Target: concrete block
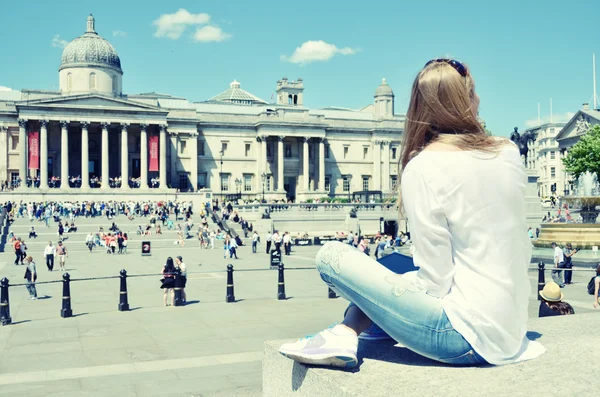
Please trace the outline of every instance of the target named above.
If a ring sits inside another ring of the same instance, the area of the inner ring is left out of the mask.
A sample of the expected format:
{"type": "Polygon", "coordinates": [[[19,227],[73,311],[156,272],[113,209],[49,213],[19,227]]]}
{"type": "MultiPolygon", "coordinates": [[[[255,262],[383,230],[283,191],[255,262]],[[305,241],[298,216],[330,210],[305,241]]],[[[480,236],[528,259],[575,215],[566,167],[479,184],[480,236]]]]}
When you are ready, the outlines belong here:
{"type": "Polygon", "coordinates": [[[283,341],[266,341],[263,362],[263,397],[278,397],[299,396],[321,397],[388,396],[392,395],[413,396],[556,396],[568,396],[583,395],[597,389],[597,360],[593,359],[597,340],[597,331],[600,326],[600,315],[592,313],[568,316],[562,316],[530,320],[528,337],[540,342],[548,349],[545,354],[533,360],[505,366],[463,367],[453,367],[429,360],[391,342],[361,342],[359,346],[359,367],[349,371],[302,365],[280,355],[277,350],[283,341]]]}

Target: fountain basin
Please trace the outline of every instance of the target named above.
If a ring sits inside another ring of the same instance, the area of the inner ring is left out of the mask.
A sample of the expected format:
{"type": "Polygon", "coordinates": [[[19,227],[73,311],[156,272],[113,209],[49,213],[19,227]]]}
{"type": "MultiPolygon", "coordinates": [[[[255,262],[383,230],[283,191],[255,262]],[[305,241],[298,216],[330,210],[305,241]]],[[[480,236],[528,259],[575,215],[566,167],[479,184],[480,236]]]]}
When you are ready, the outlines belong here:
{"type": "Polygon", "coordinates": [[[600,246],[600,224],[570,223],[545,223],[541,225],[539,238],[531,241],[535,247],[551,247],[551,242],[556,242],[560,247],[564,247],[567,243],[571,243],[574,248],[583,249],[590,249],[594,246],[600,246]]]}
{"type": "Polygon", "coordinates": [[[597,208],[600,204],[600,196],[568,196],[560,199],[561,205],[567,204],[569,208],[574,208],[578,210],[571,212],[580,214],[584,224],[592,224],[596,223],[597,218],[600,212],[597,208]]]}

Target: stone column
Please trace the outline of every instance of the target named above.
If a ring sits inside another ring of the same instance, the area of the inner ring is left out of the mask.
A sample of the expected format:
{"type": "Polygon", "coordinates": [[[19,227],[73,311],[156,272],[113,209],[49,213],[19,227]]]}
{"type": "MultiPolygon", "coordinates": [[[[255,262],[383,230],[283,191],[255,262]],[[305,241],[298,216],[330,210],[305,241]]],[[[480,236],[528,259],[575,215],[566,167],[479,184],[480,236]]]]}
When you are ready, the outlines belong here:
{"type": "MultiPolygon", "coordinates": [[[[159,150],[159,181],[161,189],[167,189],[167,146],[166,131],[167,125],[160,125],[159,150]]],[[[196,162],[197,164],[197,157],[196,162]]]]}
{"type": "Polygon", "coordinates": [[[60,121],[61,129],[61,188],[66,189],[70,189],[69,180],[69,164],[68,141],[68,131],[69,121],[60,121]]]}
{"type": "Polygon", "coordinates": [[[304,192],[308,192],[309,190],[309,149],[308,138],[302,138],[303,142],[303,188],[304,192]]]}
{"type": "Polygon", "coordinates": [[[102,148],[101,169],[101,180],[102,178],[101,189],[104,190],[109,189],[109,137],[108,133],[109,123],[102,123],[101,126],[102,130],[101,135],[102,148]]]}
{"type": "Polygon", "coordinates": [[[383,144],[384,148],[383,155],[384,156],[383,161],[383,171],[381,175],[382,183],[382,192],[390,192],[390,141],[384,141],[383,144]]]}
{"type": "Polygon", "coordinates": [[[48,189],[48,133],[47,128],[48,120],[40,120],[40,189],[48,189]]]}
{"type": "Polygon", "coordinates": [[[198,180],[198,154],[197,145],[198,133],[192,133],[189,138],[188,143],[190,145],[190,151],[191,161],[190,174],[191,186],[195,192],[197,190],[198,180]]]}
{"type": "Polygon", "coordinates": [[[381,141],[377,140],[373,142],[373,182],[374,180],[373,190],[382,190],[381,180],[382,182],[381,173],[381,141]]]}
{"type": "Polygon", "coordinates": [[[278,162],[277,169],[278,177],[277,190],[283,193],[284,189],[284,146],[283,142],[284,136],[278,136],[278,149],[277,156],[278,162]]]}
{"type": "MultiPolygon", "coordinates": [[[[255,151],[256,161],[256,168],[255,187],[255,191],[257,192],[261,191],[262,185],[261,172],[262,174],[262,163],[261,159],[262,153],[262,142],[263,138],[259,135],[257,138],[257,150],[255,151]]],[[[220,180],[219,178],[219,182],[220,184],[220,180]]]]}
{"type": "Polygon", "coordinates": [[[21,187],[27,187],[27,162],[28,158],[27,143],[27,133],[26,129],[28,120],[24,119],[18,119],[19,127],[19,145],[18,150],[20,154],[19,159],[19,176],[21,180],[21,187]]]}
{"type": "Polygon", "coordinates": [[[147,130],[148,125],[144,124],[140,124],[141,134],[140,156],[141,160],[140,164],[141,172],[141,181],[140,188],[144,189],[148,189],[148,150],[147,143],[148,145],[147,130]]]}
{"type": "Polygon", "coordinates": [[[128,124],[122,122],[121,127],[121,190],[129,190],[129,179],[128,168],[129,164],[128,159],[128,124]]]}
{"type": "Polygon", "coordinates": [[[88,132],[89,122],[81,122],[82,131],[81,142],[81,188],[90,188],[89,181],[89,139],[88,132]]]}
{"type": "Polygon", "coordinates": [[[323,138],[319,139],[319,182],[318,189],[316,190],[325,191],[325,140],[326,139],[323,138]]]}

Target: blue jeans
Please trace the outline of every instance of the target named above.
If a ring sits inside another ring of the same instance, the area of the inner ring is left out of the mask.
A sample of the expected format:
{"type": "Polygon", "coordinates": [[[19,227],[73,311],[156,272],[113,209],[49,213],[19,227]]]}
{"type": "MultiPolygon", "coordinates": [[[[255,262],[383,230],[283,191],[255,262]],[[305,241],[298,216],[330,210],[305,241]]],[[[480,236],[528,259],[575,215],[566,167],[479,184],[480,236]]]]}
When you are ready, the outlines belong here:
{"type": "Polygon", "coordinates": [[[441,299],[430,295],[421,287],[408,280],[404,276],[395,274],[374,260],[348,245],[337,242],[329,242],[317,254],[317,268],[326,284],[341,296],[359,308],[375,323],[395,340],[414,352],[434,360],[453,365],[476,365],[485,363],[484,359],[474,351],[470,344],[453,328],[442,307],[441,299]]]}

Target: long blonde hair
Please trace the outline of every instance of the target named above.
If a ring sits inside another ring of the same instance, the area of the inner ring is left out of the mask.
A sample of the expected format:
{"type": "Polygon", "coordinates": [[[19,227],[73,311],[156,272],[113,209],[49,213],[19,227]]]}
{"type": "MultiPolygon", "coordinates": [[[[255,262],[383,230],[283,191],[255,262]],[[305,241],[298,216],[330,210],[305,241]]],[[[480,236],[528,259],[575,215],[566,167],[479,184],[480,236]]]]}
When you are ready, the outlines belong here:
{"type": "MultiPolygon", "coordinates": [[[[451,144],[461,150],[478,150],[488,152],[496,152],[507,142],[487,135],[485,129],[477,117],[478,100],[473,79],[467,66],[463,64],[465,77],[446,60],[439,60],[428,63],[418,74],[413,84],[409,106],[407,112],[401,153],[398,168],[400,182],[404,170],[410,160],[416,156],[428,145],[436,141],[451,144]]],[[[402,213],[402,200],[400,191],[398,202],[399,209],[402,213]]]]}

